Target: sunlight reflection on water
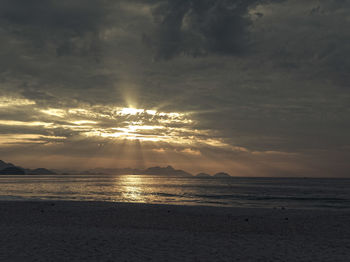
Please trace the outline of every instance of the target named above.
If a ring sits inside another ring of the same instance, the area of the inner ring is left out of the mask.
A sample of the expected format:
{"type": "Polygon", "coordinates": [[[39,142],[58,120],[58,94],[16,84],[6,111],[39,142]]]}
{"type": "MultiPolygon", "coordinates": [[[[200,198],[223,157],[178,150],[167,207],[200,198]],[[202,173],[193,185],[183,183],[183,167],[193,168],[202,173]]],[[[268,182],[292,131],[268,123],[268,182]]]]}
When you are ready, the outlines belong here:
{"type": "Polygon", "coordinates": [[[162,177],[135,175],[110,176],[104,175],[83,175],[19,176],[4,176],[0,177],[0,200],[59,200],[92,201],[133,202],[190,205],[235,206],[254,207],[276,207],[280,206],[310,208],[350,208],[350,179],[306,179],[250,178],[231,178],[227,179],[209,178],[201,179],[193,177],[162,177]]]}
{"type": "Polygon", "coordinates": [[[124,199],[129,202],[129,201],[134,202],[148,202],[145,200],[147,200],[144,196],[144,191],[143,180],[142,176],[123,175],[125,176],[121,176],[116,179],[115,183],[117,187],[121,187],[122,194],[123,198],[124,199]]]}

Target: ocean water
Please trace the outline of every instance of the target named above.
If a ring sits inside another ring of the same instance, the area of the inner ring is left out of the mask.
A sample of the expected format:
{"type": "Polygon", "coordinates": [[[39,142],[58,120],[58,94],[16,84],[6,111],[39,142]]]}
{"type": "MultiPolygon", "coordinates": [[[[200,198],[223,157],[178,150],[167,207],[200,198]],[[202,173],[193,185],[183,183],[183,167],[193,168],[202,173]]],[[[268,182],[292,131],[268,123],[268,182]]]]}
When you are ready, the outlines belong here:
{"type": "Polygon", "coordinates": [[[68,175],[32,176],[0,176],[0,200],[56,200],[89,201],[134,202],[158,204],[199,205],[244,207],[311,208],[350,209],[350,179],[275,178],[185,178],[127,175],[118,176],[82,175],[68,175]]]}

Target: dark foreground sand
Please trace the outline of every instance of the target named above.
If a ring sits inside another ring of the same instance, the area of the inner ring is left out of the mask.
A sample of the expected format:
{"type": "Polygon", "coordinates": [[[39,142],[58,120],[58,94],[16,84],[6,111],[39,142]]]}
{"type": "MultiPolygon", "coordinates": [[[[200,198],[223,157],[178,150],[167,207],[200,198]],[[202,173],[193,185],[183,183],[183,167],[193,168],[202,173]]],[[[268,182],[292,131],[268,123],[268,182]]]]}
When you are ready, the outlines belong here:
{"type": "Polygon", "coordinates": [[[0,202],[0,261],[200,261],[350,261],[350,211],[322,211],[262,209],[219,208],[110,203],[82,202],[0,202]]]}

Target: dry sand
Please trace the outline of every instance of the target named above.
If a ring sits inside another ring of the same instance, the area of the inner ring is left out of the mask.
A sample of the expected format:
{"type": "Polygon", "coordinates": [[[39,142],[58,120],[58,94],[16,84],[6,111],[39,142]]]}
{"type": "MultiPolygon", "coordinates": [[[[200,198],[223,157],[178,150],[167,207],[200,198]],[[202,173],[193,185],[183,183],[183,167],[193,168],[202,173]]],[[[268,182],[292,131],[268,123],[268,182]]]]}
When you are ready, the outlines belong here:
{"type": "Polygon", "coordinates": [[[350,211],[259,209],[199,207],[87,202],[0,202],[0,261],[146,261],[332,261],[350,261],[350,211]]]}

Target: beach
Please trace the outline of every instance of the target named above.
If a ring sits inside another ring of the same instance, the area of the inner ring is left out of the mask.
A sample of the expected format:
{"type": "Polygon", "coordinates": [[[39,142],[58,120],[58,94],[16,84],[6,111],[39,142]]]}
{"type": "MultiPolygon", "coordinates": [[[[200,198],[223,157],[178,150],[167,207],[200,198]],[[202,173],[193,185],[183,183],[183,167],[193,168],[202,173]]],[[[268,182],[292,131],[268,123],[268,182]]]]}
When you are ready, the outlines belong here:
{"type": "Polygon", "coordinates": [[[55,201],[22,202],[18,201],[1,201],[0,206],[0,261],[350,261],[350,210],[312,210],[277,208],[235,208],[195,206],[157,205],[130,203],[55,201]]]}

